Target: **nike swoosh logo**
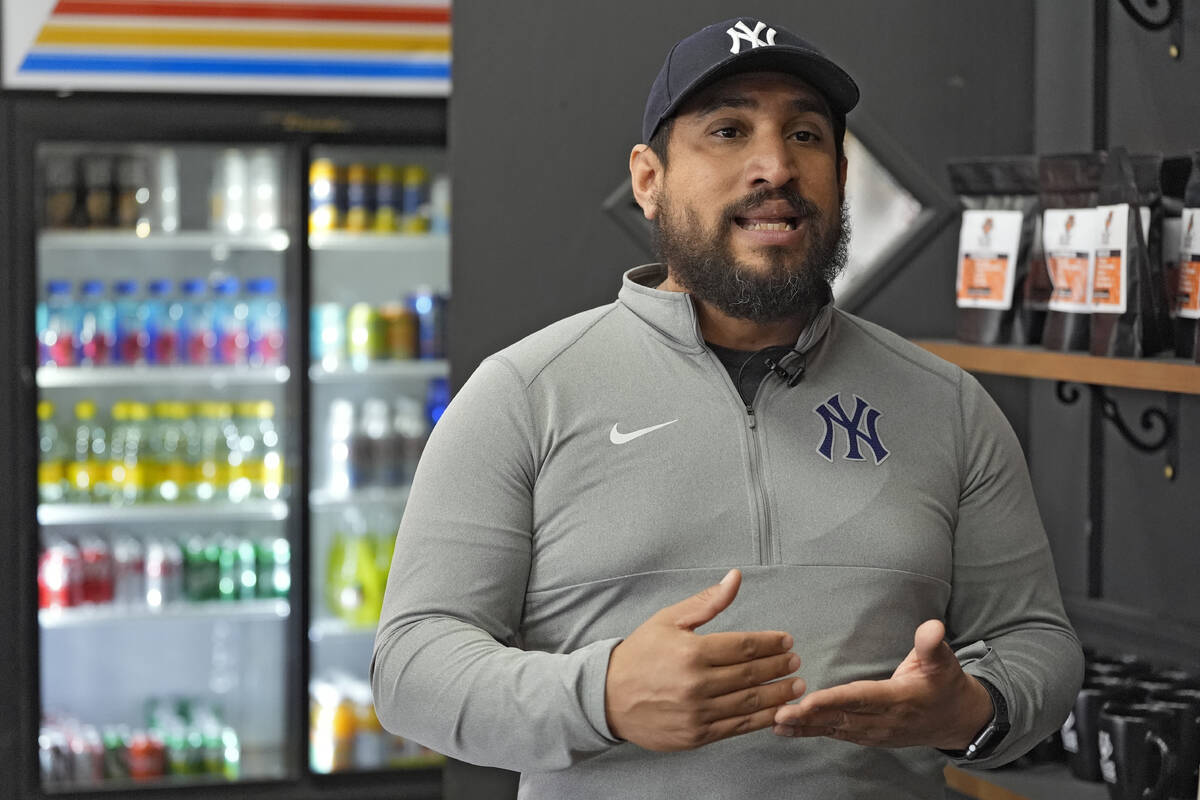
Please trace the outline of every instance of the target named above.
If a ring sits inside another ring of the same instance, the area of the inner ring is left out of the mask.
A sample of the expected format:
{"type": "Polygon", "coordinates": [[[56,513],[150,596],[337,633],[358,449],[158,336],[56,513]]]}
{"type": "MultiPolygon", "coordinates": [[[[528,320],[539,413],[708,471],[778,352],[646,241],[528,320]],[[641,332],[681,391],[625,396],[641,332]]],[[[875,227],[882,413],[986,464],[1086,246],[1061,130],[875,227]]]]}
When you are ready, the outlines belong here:
{"type": "Polygon", "coordinates": [[[610,432],[610,441],[614,444],[621,445],[644,435],[662,428],[679,421],[676,419],[670,421],[644,428],[628,433],[620,433],[615,423],[610,432]]]}

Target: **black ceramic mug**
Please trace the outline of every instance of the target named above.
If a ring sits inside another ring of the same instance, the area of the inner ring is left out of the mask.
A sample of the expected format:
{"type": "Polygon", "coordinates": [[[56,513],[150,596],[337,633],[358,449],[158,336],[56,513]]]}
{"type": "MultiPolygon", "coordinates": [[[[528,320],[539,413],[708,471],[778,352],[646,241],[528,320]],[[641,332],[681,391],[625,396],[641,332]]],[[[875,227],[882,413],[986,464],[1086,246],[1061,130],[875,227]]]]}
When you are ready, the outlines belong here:
{"type": "Polygon", "coordinates": [[[1105,703],[1112,701],[1133,702],[1140,698],[1140,694],[1125,679],[1110,677],[1088,677],[1079,692],[1071,712],[1061,728],[1061,736],[1068,766],[1072,774],[1079,779],[1095,782],[1102,781],[1099,761],[1098,744],[1098,721],[1100,710],[1105,703]]]}
{"type": "Polygon", "coordinates": [[[1178,739],[1177,754],[1178,763],[1176,780],[1170,796],[1182,800],[1194,800],[1198,795],[1200,784],[1200,690],[1194,689],[1158,690],[1152,694],[1149,703],[1155,705],[1161,704],[1175,713],[1178,739]]]}
{"type": "Polygon", "coordinates": [[[1167,710],[1146,704],[1107,702],[1099,714],[1097,740],[1100,770],[1112,800],[1166,800],[1174,784],[1176,769],[1175,751],[1170,742],[1175,715],[1167,710]]]}

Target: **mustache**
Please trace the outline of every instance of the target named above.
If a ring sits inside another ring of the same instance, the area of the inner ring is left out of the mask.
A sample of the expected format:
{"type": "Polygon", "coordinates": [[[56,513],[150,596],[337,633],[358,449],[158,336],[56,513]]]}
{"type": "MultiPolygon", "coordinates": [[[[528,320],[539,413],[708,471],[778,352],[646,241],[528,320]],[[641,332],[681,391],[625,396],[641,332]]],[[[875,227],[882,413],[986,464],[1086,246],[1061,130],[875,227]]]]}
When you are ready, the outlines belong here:
{"type": "Polygon", "coordinates": [[[794,187],[786,186],[781,188],[761,188],[753,191],[738,201],[727,206],[725,210],[725,217],[730,221],[751,211],[768,202],[781,200],[787,203],[796,216],[801,219],[820,216],[820,210],[814,203],[806,198],[794,187]]]}

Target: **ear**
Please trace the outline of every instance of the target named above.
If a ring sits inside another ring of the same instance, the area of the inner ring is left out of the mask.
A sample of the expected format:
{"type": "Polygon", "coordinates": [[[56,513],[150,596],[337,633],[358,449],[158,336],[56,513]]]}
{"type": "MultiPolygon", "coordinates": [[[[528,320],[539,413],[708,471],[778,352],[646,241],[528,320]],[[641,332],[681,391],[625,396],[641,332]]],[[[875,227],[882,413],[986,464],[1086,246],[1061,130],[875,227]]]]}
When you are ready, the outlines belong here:
{"type": "Polygon", "coordinates": [[[664,170],[658,155],[645,144],[638,144],[632,149],[629,165],[633,194],[637,203],[642,209],[646,219],[651,220],[655,218],[658,212],[656,199],[661,186],[664,170]]]}
{"type": "Polygon", "coordinates": [[[844,197],[845,193],[845,186],[847,178],[847,174],[848,162],[846,156],[842,155],[839,161],[838,170],[839,196],[844,197]]]}

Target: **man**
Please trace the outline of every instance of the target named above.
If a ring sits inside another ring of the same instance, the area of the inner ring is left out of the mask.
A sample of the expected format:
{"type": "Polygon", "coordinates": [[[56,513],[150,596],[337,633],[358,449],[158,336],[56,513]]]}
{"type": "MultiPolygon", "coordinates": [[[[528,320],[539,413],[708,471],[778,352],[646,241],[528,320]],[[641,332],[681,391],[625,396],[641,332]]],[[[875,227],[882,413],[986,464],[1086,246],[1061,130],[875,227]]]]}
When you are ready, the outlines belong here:
{"type": "Polygon", "coordinates": [[[521,771],[522,798],[926,798],[941,795],[946,759],[992,767],[1016,757],[1051,732],[1066,715],[1081,679],[1083,655],[1065,616],[1019,445],[998,409],[970,376],[894,335],[833,308],[828,285],[844,262],[845,115],[859,100],[853,79],[809,44],[783,29],[744,17],[710,26],[675,45],[654,84],[630,167],[635,197],[653,224],[662,262],[628,271],[617,302],[563,320],[487,359],[462,389],[430,437],[401,526],[371,667],[376,706],[386,727],[462,760],[521,771]]]}

